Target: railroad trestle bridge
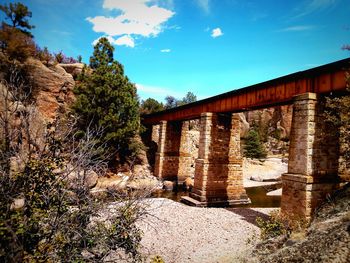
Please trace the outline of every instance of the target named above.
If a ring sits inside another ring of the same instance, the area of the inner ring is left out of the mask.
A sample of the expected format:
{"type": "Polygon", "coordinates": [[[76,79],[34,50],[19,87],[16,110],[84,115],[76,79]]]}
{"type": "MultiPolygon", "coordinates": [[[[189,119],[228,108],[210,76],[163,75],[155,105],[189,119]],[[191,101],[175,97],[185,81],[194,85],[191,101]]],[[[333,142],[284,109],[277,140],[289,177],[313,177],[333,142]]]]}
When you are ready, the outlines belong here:
{"type": "Polygon", "coordinates": [[[290,138],[288,172],[282,175],[282,192],[281,209],[283,213],[289,216],[310,219],[315,208],[327,195],[336,189],[339,183],[338,169],[339,161],[339,139],[336,132],[330,132],[324,119],[323,108],[323,96],[331,94],[342,94],[346,89],[345,72],[350,66],[350,58],[332,63],[229,92],[179,107],[148,115],[142,116],[142,122],[149,130],[149,136],[157,137],[157,149],[154,168],[154,174],[161,179],[183,182],[188,176],[191,154],[183,145],[188,138],[189,120],[199,119],[200,131],[198,157],[195,162],[195,171],[193,191],[184,201],[197,206],[211,206],[241,204],[249,203],[243,184],[242,159],[240,145],[240,120],[238,113],[246,111],[259,109],[282,105],[293,104],[292,124],[290,138]],[[155,125],[160,125],[155,129],[155,125]]]}

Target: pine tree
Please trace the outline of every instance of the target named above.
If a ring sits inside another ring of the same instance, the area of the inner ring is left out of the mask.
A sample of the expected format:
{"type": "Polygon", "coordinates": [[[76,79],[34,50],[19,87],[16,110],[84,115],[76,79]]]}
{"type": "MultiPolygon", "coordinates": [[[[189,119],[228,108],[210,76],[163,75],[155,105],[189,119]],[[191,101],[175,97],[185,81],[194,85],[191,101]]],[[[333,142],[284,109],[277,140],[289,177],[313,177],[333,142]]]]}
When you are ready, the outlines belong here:
{"type": "Polygon", "coordinates": [[[18,29],[27,35],[31,37],[32,37],[32,35],[29,30],[34,28],[36,27],[30,24],[29,23],[28,18],[32,17],[32,12],[29,11],[28,7],[24,5],[21,3],[11,3],[8,5],[0,5],[0,10],[4,12],[6,16],[6,19],[10,20],[11,24],[9,24],[3,23],[14,28],[18,29]]]}
{"type": "Polygon", "coordinates": [[[91,73],[84,73],[81,77],[81,82],[77,87],[75,91],[77,99],[73,109],[79,117],[79,126],[82,132],[86,131],[89,127],[101,132],[100,144],[105,146],[111,152],[119,152],[120,157],[130,153],[130,146],[133,138],[139,130],[139,113],[137,96],[135,87],[124,74],[123,66],[113,59],[113,46],[108,42],[107,38],[101,38],[95,46],[93,54],[90,58],[91,73]]]}
{"type": "Polygon", "coordinates": [[[260,139],[259,133],[254,128],[250,130],[247,136],[245,141],[246,141],[244,149],[244,155],[249,158],[257,158],[257,159],[261,158],[265,158],[267,154],[260,139]]]}
{"type": "Polygon", "coordinates": [[[149,114],[161,111],[164,109],[164,105],[156,100],[152,98],[149,98],[145,100],[142,100],[140,109],[140,113],[143,114],[149,114]]]}

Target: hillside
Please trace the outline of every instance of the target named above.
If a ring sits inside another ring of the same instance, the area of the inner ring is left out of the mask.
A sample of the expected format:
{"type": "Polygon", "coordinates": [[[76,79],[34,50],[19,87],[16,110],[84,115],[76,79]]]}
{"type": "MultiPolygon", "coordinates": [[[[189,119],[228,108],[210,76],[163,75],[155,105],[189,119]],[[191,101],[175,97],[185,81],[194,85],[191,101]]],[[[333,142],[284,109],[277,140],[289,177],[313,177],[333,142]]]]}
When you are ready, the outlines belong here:
{"type": "Polygon", "coordinates": [[[305,262],[344,263],[349,262],[350,256],[350,185],[349,183],[332,195],[317,211],[315,217],[310,226],[306,229],[305,233],[294,233],[289,237],[283,236],[273,239],[269,239],[257,245],[256,250],[252,253],[257,256],[251,261],[249,259],[248,262],[259,262],[265,263],[272,262],[284,263],[295,262],[305,262]]]}

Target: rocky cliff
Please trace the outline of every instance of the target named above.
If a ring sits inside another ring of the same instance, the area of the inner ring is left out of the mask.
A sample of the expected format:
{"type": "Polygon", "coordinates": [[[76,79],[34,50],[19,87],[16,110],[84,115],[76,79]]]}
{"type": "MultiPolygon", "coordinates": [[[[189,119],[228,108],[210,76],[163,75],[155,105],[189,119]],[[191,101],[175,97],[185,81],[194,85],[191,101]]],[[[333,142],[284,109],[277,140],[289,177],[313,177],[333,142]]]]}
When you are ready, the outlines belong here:
{"type": "Polygon", "coordinates": [[[273,135],[282,139],[288,139],[290,135],[291,124],[292,118],[292,113],[293,105],[287,105],[285,106],[278,106],[261,110],[249,111],[244,114],[247,122],[251,125],[256,124],[268,135],[273,135]]]}
{"type": "Polygon", "coordinates": [[[30,76],[35,93],[34,96],[36,105],[38,110],[42,115],[46,121],[50,122],[56,117],[58,113],[62,113],[66,112],[70,105],[73,103],[74,99],[73,89],[75,85],[75,82],[71,73],[73,73],[82,68],[82,64],[64,65],[60,64],[45,66],[40,61],[33,59],[28,59],[24,65],[26,67],[28,75],[30,76]],[[66,68],[70,69],[69,74],[65,69],[66,68]]]}

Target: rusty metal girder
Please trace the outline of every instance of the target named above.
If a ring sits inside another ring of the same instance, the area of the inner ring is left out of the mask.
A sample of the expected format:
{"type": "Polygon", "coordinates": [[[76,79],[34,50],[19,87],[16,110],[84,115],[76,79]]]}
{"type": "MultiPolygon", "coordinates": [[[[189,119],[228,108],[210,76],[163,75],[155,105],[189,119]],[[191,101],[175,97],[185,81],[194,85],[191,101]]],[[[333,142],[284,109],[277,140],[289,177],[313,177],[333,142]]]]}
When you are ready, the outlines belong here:
{"type": "Polygon", "coordinates": [[[220,113],[239,112],[269,107],[279,105],[290,104],[294,96],[308,92],[323,94],[346,90],[345,71],[350,68],[350,58],[342,60],[304,71],[298,72],[285,76],[243,88],[235,90],[212,97],[182,106],[164,111],[142,116],[142,123],[146,125],[157,124],[162,120],[171,121],[192,119],[199,118],[201,113],[206,112],[220,113]]]}

